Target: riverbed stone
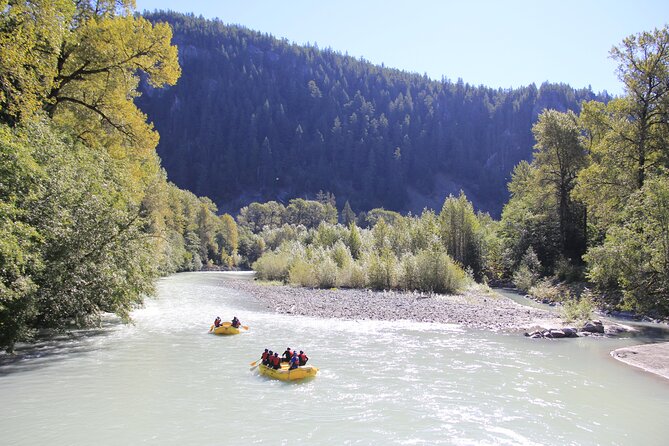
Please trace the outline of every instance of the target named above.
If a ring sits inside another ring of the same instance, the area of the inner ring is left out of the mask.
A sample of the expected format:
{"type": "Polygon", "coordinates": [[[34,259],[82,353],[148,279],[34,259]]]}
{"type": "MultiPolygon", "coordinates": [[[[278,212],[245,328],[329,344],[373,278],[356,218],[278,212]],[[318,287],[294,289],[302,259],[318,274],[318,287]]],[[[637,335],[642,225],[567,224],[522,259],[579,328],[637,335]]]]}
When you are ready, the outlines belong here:
{"type": "Polygon", "coordinates": [[[481,287],[473,286],[460,295],[447,295],[431,294],[427,297],[419,293],[387,292],[353,289],[314,289],[274,285],[268,286],[245,280],[229,280],[224,286],[248,292],[260,302],[276,312],[328,318],[395,320],[406,320],[458,324],[468,327],[495,330],[521,330],[539,325],[558,327],[561,323],[556,315],[545,310],[523,306],[506,297],[481,287]]]}
{"type": "Polygon", "coordinates": [[[563,330],[559,329],[551,329],[548,334],[547,337],[554,338],[558,339],[566,337],[566,335],[563,330]]]}
{"type": "Polygon", "coordinates": [[[601,321],[597,320],[593,320],[585,323],[585,325],[581,328],[581,332],[582,331],[590,333],[595,333],[604,334],[605,331],[604,326],[601,321]]]}
{"type": "Polygon", "coordinates": [[[565,335],[565,337],[571,338],[578,337],[578,333],[576,328],[570,327],[565,327],[561,329],[565,335]]]}

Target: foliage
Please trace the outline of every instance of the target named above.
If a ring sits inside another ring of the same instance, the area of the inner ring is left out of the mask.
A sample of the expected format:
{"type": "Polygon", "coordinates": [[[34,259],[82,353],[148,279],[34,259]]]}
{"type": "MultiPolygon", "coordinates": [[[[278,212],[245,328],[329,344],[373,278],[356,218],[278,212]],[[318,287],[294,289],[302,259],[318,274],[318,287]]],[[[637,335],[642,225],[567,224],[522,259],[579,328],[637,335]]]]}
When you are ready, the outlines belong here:
{"type": "Polygon", "coordinates": [[[536,281],[538,282],[528,289],[528,294],[541,301],[558,302],[568,301],[571,296],[568,290],[561,286],[553,284],[551,280],[547,279],[536,281]]]}
{"type": "Polygon", "coordinates": [[[422,251],[417,254],[416,259],[418,274],[418,290],[423,291],[446,294],[447,293],[457,293],[463,290],[466,283],[466,276],[463,270],[457,266],[445,252],[433,251],[422,251]]]}
{"type": "Polygon", "coordinates": [[[472,268],[479,279],[481,277],[483,268],[482,261],[480,224],[472,206],[462,191],[458,198],[450,196],[446,199],[439,215],[440,235],[447,252],[452,258],[462,266],[472,268]]]}
{"type": "MultiPolygon", "coordinates": [[[[515,168],[509,188],[512,196],[502,213],[501,234],[515,264],[528,247],[532,247],[547,270],[551,272],[560,259],[568,259],[575,264],[579,264],[586,247],[586,228],[585,208],[580,201],[574,199],[572,193],[576,185],[576,177],[586,164],[585,151],[581,143],[577,116],[571,112],[563,113],[546,109],[532,129],[537,142],[531,163],[521,163],[515,168]]],[[[529,278],[526,271],[522,271],[519,279],[525,287],[529,278]]]]}
{"type": "Polygon", "coordinates": [[[628,308],[641,312],[654,311],[669,315],[669,177],[663,176],[647,180],[641,189],[631,196],[622,216],[623,224],[610,226],[602,245],[592,248],[585,257],[590,266],[588,276],[600,289],[609,290],[621,289],[624,295],[624,305],[628,308]]]}
{"type": "Polygon", "coordinates": [[[591,319],[595,308],[593,294],[591,291],[586,289],[578,299],[571,299],[563,302],[561,313],[566,322],[576,322],[583,323],[591,319]]]}
{"type": "Polygon", "coordinates": [[[209,200],[178,189],[167,181],[154,150],[159,137],[134,103],[140,78],[153,88],[174,84],[180,73],[176,47],[171,45],[171,28],[166,24],[154,24],[134,13],[134,0],[75,1],[71,0],[33,1],[0,3],[0,346],[11,350],[16,341],[30,339],[36,328],[62,328],[94,324],[102,312],[113,312],[127,320],[130,311],[152,292],[156,275],[175,271],[199,269],[204,265],[231,268],[239,263],[240,234],[231,216],[218,217],[216,206],[209,200]]]}
{"type": "Polygon", "coordinates": [[[527,293],[537,282],[540,276],[541,268],[541,264],[537,256],[531,246],[530,246],[525,253],[518,268],[513,275],[513,281],[517,288],[527,293]]]}
{"type": "Polygon", "coordinates": [[[290,259],[283,253],[268,252],[256,261],[252,266],[256,272],[259,279],[273,281],[271,280],[284,281],[288,279],[290,267],[290,259]]]}
{"type": "Polygon", "coordinates": [[[332,204],[309,200],[299,199],[292,199],[287,207],[275,201],[260,203],[255,202],[241,209],[237,218],[238,224],[254,233],[258,233],[264,230],[272,230],[286,225],[301,226],[308,228],[318,227],[322,222],[333,223],[337,222],[337,210],[332,204]]]}
{"type": "Polygon", "coordinates": [[[280,280],[299,286],[330,288],[335,286],[384,290],[397,289],[444,293],[456,293],[461,291],[468,282],[465,272],[447,253],[439,238],[440,226],[434,213],[426,210],[421,217],[395,215],[390,224],[380,217],[372,229],[362,229],[353,223],[348,227],[323,221],[317,228],[306,229],[302,226],[286,225],[279,229],[263,230],[259,235],[266,242],[267,249],[253,266],[260,278],[267,280],[280,280]],[[278,231],[284,236],[280,245],[271,250],[276,243],[278,231]]]}
{"type": "Polygon", "coordinates": [[[163,136],[158,151],[171,178],[180,186],[209,197],[229,212],[255,201],[282,200],[286,197],[315,198],[319,190],[331,191],[338,197],[340,209],[347,199],[355,212],[381,207],[395,211],[420,210],[445,190],[455,192],[461,188],[477,199],[476,206],[497,216],[507,195],[504,187],[513,165],[529,157],[533,142],[530,128],[543,108],[579,111],[581,100],[608,99],[587,89],[576,90],[564,84],[541,84],[512,89],[498,89],[472,85],[459,80],[432,80],[423,75],[391,69],[315,46],[299,46],[271,36],[214,20],[171,12],[155,12],[145,16],[154,23],[169,22],[179,43],[183,73],[178,86],[157,93],[147,85],[138,103],[163,136]]]}

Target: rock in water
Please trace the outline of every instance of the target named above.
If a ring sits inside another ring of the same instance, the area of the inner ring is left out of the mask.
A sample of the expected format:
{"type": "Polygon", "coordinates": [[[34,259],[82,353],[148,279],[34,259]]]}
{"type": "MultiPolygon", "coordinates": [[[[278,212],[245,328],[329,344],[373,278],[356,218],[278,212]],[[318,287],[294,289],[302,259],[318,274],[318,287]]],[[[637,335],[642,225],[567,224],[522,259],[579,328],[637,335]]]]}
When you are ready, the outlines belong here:
{"type": "Polygon", "coordinates": [[[581,329],[581,331],[592,333],[597,333],[604,334],[604,327],[601,321],[595,320],[591,321],[588,321],[581,329]]]}

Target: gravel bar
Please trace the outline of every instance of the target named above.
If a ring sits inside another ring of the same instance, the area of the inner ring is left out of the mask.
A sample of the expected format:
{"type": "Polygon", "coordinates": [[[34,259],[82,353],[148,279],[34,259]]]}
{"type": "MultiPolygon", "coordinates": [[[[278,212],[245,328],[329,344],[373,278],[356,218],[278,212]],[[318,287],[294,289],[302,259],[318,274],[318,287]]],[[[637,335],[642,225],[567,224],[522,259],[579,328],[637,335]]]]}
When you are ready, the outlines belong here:
{"type": "Polygon", "coordinates": [[[242,280],[227,280],[225,286],[248,293],[253,296],[270,311],[282,314],[292,314],[323,318],[338,318],[352,320],[405,320],[454,324],[458,324],[466,327],[491,330],[522,331],[534,326],[561,326],[561,321],[556,315],[544,310],[523,306],[485,287],[475,285],[461,295],[444,295],[387,291],[376,291],[356,289],[314,289],[271,284],[256,281],[242,280]]]}
{"type": "Polygon", "coordinates": [[[663,377],[669,379],[669,342],[648,344],[622,348],[612,351],[611,354],[614,358],[622,362],[639,368],[643,370],[663,377]]]}

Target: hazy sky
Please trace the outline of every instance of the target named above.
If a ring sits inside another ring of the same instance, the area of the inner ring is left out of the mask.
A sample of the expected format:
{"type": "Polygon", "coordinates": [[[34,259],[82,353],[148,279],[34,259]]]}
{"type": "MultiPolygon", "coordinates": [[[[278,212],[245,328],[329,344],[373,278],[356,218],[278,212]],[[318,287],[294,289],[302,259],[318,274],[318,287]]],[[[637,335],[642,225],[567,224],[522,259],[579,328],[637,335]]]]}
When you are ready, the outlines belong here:
{"type": "Polygon", "coordinates": [[[454,81],[460,78],[471,84],[507,88],[547,81],[568,83],[576,88],[591,85],[594,91],[606,90],[614,94],[622,93],[621,86],[615,74],[615,63],[607,57],[611,47],[620,43],[628,35],[664,26],[669,20],[669,0],[560,0],[508,1],[480,0],[460,1],[414,0],[410,1],[350,0],[312,1],[295,0],[137,0],[137,10],[169,9],[182,12],[189,12],[209,18],[219,17],[223,22],[238,24],[301,44],[309,42],[376,63],[413,72],[426,73],[433,79],[449,78],[454,81]]]}

